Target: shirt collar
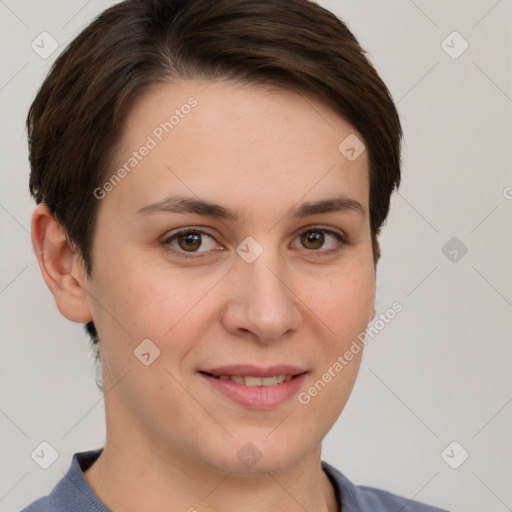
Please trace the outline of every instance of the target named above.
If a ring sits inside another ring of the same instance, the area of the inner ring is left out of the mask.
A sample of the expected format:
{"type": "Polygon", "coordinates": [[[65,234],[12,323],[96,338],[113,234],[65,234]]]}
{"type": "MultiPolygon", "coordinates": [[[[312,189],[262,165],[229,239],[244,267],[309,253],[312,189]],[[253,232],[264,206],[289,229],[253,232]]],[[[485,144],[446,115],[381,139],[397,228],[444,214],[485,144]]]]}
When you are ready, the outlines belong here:
{"type": "Polygon", "coordinates": [[[89,485],[84,476],[83,471],[90,467],[103,451],[103,447],[99,449],[76,453],[74,455],[70,466],[67,472],[59,482],[51,493],[53,501],[59,510],[71,510],[74,512],[112,512],[101,501],[89,485]]]}

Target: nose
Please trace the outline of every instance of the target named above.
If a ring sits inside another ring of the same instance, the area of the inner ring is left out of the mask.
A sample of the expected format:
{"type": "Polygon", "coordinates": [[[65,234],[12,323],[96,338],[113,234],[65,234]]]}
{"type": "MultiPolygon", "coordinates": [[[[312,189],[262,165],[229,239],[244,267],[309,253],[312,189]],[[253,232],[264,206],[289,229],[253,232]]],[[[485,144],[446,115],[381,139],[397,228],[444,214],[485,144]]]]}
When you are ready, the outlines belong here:
{"type": "Polygon", "coordinates": [[[232,334],[250,336],[262,343],[269,343],[290,335],[298,329],[301,322],[300,300],[294,291],[290,272],[286,270],[285,265],[279,258],[278,254],[267,249],[254,261],[250,263],[237,256],[233,269],[228,273],[229,281],[226,285],[228,289],[228,300],[222,312],[222,321],[225,329],[232,334]]]}

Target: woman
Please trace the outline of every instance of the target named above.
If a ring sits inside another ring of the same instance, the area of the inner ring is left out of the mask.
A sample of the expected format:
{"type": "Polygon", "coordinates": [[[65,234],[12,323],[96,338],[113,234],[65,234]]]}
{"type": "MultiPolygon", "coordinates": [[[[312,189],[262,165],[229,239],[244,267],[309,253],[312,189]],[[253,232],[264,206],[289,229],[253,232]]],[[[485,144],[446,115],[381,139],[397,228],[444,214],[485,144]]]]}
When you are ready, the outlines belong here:
{"type": "Polygon", "coordinates": [[[389,210],[391,192],[400,185],[400,122],[390,94],[348,28],[330,12],[306,0],[142,0],[121,2],[100,15],[64,50],[38,93],[28,115],[32,193],[38,204],[32,219],[32,237],[42,274],[65,318],[85,324],[101,363],[107,424],[105,448],[75,454],[69,471],[50,494],[29,506],[25,511],[232,511],[436,511],[440,510],[378,489],[356,486],[336,469],[321,460],[321,442],[347,403],[360,366],[366,326],[374,316],[375,273],[380,254],[378,235],[389,210]]]}

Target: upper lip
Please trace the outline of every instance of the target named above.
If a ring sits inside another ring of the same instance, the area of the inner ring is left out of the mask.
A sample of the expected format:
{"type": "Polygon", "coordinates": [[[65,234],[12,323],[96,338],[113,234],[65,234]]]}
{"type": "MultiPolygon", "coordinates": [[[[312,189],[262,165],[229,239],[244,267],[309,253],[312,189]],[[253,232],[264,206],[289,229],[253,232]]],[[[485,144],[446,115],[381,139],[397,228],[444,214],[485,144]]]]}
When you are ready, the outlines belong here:
{"type": "Polygon", "coordinates": [[[212,374],[216,376],[224,375],[233,376],[246,376],[263,377],[281,375],[288,375],[295,376],[304,373],[308,370],[301,367],[289,365],[276,365],[268,367],[259,367],[252,365],[246,365],[241,364],[237,365],[231,365],[201,370],[200,372],[212,374]]]}

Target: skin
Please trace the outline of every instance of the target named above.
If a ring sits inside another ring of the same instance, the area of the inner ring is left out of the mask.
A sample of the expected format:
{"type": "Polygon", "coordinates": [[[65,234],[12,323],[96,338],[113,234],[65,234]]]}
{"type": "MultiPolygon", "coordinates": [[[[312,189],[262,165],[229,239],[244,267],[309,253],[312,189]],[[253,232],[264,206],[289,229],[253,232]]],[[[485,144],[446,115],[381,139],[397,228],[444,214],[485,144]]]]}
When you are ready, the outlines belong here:
{"type": "Polygon", "coordinates": [[[345,352],[374,316],[375,274],[369,223],[369,164],[367,152],[351,162],[337,150],[341,141],[357,130],[317,99],[286,90],[221,82],[189,81],[157,88],[139,100],[129,114],[112,173],[122,165],[164,119],[193,95],[199,103],[148,155],[101,200],[92,254],[93,274],[88,279],[82,262],[43,203],[35,209],[32,220],[32,244],[45,250],[39,254],[40,269],[62,315],[77,323],[93,320],[100,335],[107,428],[106,448],[97,461],[84,474],[88,483],[109,509],[127,511],[258,511],[280,510],[320,512],[337,510],[334,490],[320,466],[321,442],[345,406],[358,373],[362,351],[305,406],[295,396],[273,409],[259,410],[240,405],[217,392],[197,370],[242,362],[256,365],[293,364],[309,370],[300,391],[307,390],[345,352]],[[138,217],[138,209],[174,194],[214,202],[239,213],[237,222],[189,213],[157,213],[138,217]],[[344,195],[362,204],[364,215],[351,210],[315,214],[297,219],[285,215],[292,206],[344,195]],[[191,259],[176,240],[167,241],[177,228],[192,227],[209,234],[191,259]],[[264,250],[253,263],[246,263],[235,250],[247,236],[252,236],[264,250]],[[145,338],[160,348],[160,356],[146,367],[132,353],[145,338]],[[250,468],[236,454],[248,441],[257,447],[262,458],[250,468]],[[302,242],[301,233],[324,233],[323,242],[302,242]],[[315,225],[344,235],[352,245],[344,245],[315,225]]]}

